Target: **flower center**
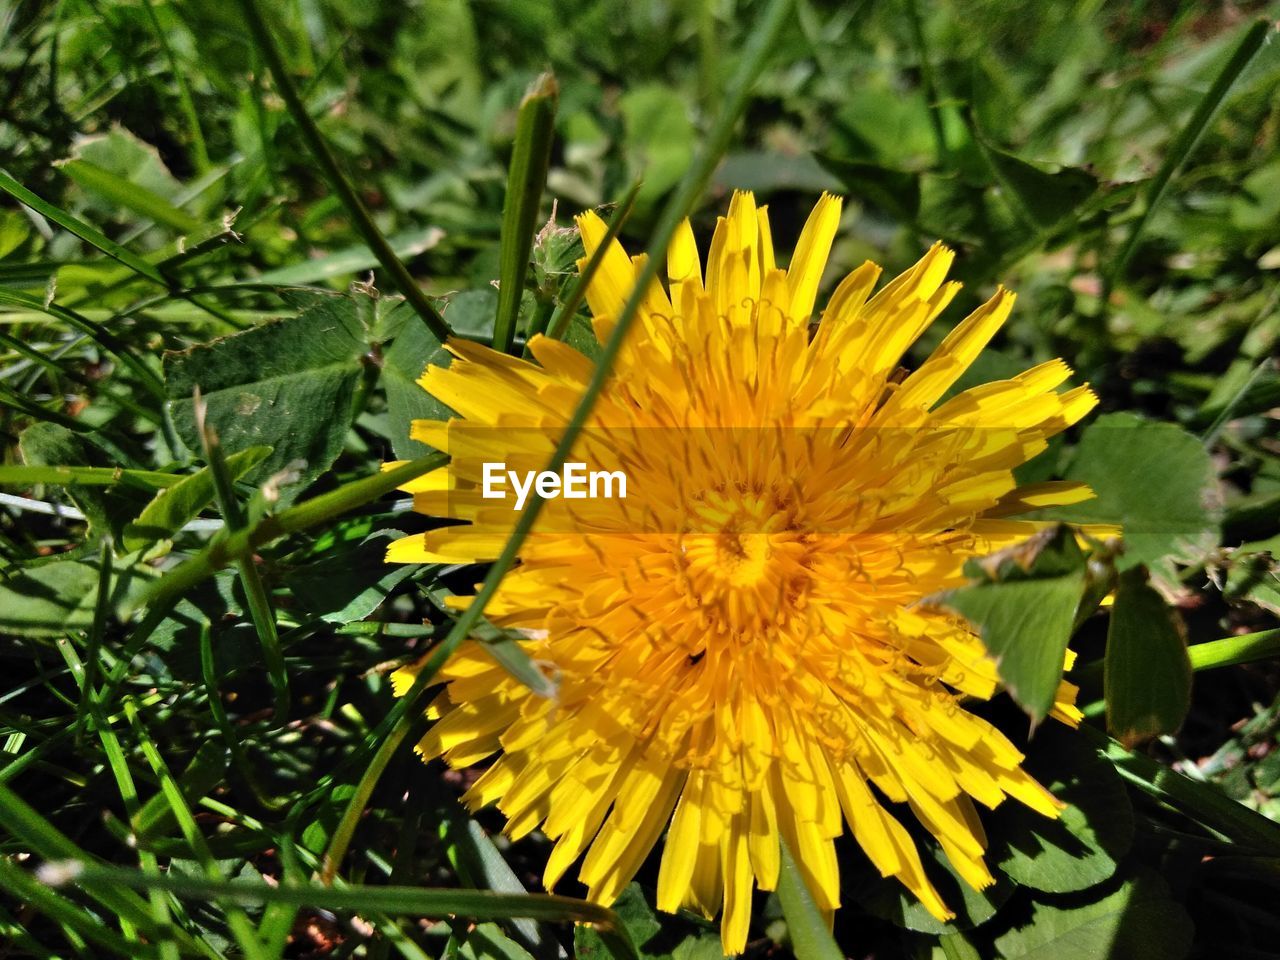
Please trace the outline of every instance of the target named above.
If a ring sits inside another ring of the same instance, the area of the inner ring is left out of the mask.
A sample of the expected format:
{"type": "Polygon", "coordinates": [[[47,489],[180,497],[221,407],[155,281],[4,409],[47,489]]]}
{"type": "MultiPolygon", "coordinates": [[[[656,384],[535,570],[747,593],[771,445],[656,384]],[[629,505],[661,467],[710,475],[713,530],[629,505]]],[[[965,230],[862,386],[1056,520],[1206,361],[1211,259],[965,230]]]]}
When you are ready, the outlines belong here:
{"type": "Polygon", "coordinates": [[[678,561],[689,606],[700,611],[704,627],[748,641],[786,623],[803,604],[810,577],[806,562],[810,551],[807,535],[795,525],[795,511],[788,499],[768,493],[727,492],[710,491],[690,506],[690,526],[694,530],[677,538],[678,561]]]}
{"type": "Polygon", "coordinates": [[[766,578],[769,562],[772,552],[769,534],[754,532],[742,532],[727,530],[717,536],[717,556],[723,573],[730,584],[737,587],[753,585],[766,578]]]}

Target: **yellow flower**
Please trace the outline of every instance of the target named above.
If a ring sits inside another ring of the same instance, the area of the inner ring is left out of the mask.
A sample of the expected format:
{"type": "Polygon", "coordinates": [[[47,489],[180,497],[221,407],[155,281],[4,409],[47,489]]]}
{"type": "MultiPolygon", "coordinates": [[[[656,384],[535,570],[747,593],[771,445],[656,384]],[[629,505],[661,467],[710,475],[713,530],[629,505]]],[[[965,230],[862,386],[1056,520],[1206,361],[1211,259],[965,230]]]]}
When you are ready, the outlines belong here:
{"type": "MultiPolygon", "coordinates": [[[[786,271],[777,267],[766,209],[739,192],[716,228],[704,273],[688,221],[668,251],[668,288],[652,285],[573,458],[626,473],[627,498],[551,499],[488,611],[496,624],[522,631],[526,651],[558,676],[558,696],[541,698],[513,679],[474,640],[463,645],[439,673],[444,689],[427,712],[436,721],[417,749],[461,768],[498,755],[465,795],[472,808],[496,802],[514,839],[539,828],[554,844],[543,879],[549,889],[584,852],[579,874],[593,901],[613,902],[666,831],[656,893],[659,908],[722,912],[723,949],[739,954],[747,939],[753,890],[775,888],[784,840],[819,907],[830,915],[841,903],[834,841],[847,828],[882,875],[897,877],[938,919],[952,916],[929,880],[900,816],[914,815],[969,884],[991,884],[977,804],[993,808],[1008,796],[1052,818],[1060,804],[1020,767],[1023,756],[1002,733],[964,707],[965,698],[991,698],[999,676],[969,624],[920,600],[963,583],[963,561],[1020,541],[1042,526],[1016,514],[1091,496],[1083,484],[1049,483],[1017,488],[1012,471],[1095,406],[1087,387],[1059,390],[1072,371],[1059,359],[943,399],[1009,315],[1015,295],[1003,288],[953,330],[909,376],[898,368],[904,353],[955,296],[960,284],[944,281],[954,253],[940,244],[876,293],[880,267],[866,262],[837,285],[814,332],[809,322],[840,217],[841,200],[824,194],[806,224],[786,271]]],[[[414,423],[412,436],[451,454],[452,465],[407,485],[420,512],[470,521],[403,538],[389,548],[391,562],[469,563],[494,559],[519,513],[482,495],[484,461],[536,470],[544,466],[592,372],[592,362],[566,344],[535,336],[526,362],[465,341],[450,342],[451,366],[427,368],[420,385],[459,414],[455,421],[414,423]]],[[[642,264],[612,243],[586,295],[599,340],[607,337],[642,264]]],[[[606,226],[591,212],[577,220],[588,256],[602,242],[606,226]]],[[[1074,688],[1064,682],[1054,715],[1075,724],[1074,688]]],[[[406,667],[393,677],[401,695],[416,672],[406,667]]]]}

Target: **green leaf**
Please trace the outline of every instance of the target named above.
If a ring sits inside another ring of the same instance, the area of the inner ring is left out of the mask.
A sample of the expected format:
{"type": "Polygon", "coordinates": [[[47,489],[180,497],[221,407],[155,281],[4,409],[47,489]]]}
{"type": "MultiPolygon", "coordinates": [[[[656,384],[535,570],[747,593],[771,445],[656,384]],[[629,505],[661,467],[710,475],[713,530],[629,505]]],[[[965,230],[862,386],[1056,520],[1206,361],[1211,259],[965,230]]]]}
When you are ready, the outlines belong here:
{"type": "Polygon", "coordinates": [[[1086,560],[1069,528],[1059,525],[980,561],[970,561],[964,570],[974,583],[933,597],[933,602],[966,617],[980,633],[1010,694],[1038,724],[1049,713],[1063,669],[1066,647],[1072,631],[1076,610],[1086,587],[1086,560]]]}
{"type": "Polygon", "coordinates": [[[590,322],[577,314],[585,298],[585,293],[602,263],[605,255],[633,210],[642,184],[638,179],[631,186],[617,205],[609,219],[605,235],[577,275],[560,292],[560,303],[546,327],[546,335],[553,339],[564,339],[585,355],[597,361],[603,345],[595,338],[590,322]],[[585,328],[585,340],[589,340],[593,346],[581,346],[574,342],[572,326],[581,330],[585,328]]]}
{"type": "Polygon", "coordinates": [[[1149,584],[1146,568],[1137,567],[1121,573],[1109,623],[1104,672],[1104,683],[1108,731],[1127,746],[1157,735],[1177,732],[1190,706],[1192,672],[1181,618],[1149,584]]]}
{"type": "Polygon", "coordinates": [[[625,152],[632,178],[644,178],[636,201],[638,210],[648,210],[686,174],[694,157],[695,131],[689,116],[689,99],[668,86],[656,84],[646,84],[633,87],[620,98],[618,106],[623,118],[625,152]]]}
{"type": "Polygon", "coordinates": [[[1037,229],[1049,229],[1075,212],[1097,191],[1099,183],[1096,177],[1081,169],[1063,166],[1055,172],[1045,172],[1038,167],[990,144],[975,128],[971,128],[975,141],[1015,211],[1037,229]]]}
{"type": "Polygon", "coordinates": [[[1065,893],[1083,890],[1110,879],[1133,843],[1134,815],[1124,783],[1110,763],[1072,731],[1056,726],[1044,730],[1036,740],[1023,767],[1068,806],[1053,820],[1013,801],[1004,805],[991,820],[991,863],[1018,884],[1048,893],[1065,893]]]}
{"type": "MultiPolygon", "coordinates": [[[[641,886],[634,882],[627,886],[612,907],[637,950],[641,960],[715,960],[723,955],[719,936],[708,924],[688,919],[684,916],[658,915],[650,905],[641,886]]],[[[576,927],[574,937],[574,952],[577,960],[609,960],[610,954],[600,935],[587,925],[576,927]]]]}
{"type": "Polygon", "coordinates": [[[919,215],[921,202],[921,188],[918,174],[826,155],[820,153],[816,159],[827,170],[837,177],[849,196],[870,202],[905,222],[914,222],[919,215]]]}
{"type": "MultiPolygon", "coordinates": [[[[103,471],[119,467],[118,457],[88,437],[53,423],[37,423],[23,432],[20,438],[20,448],[24,459],[29,466],[91,466],[103,471]]],[[[67,483],[67,494],[84,514],[92,531],[118,534],[126,523],[136,517],[145,502],[144,494],[127,482],[121,470],[121,483],[109,487],[76,483],[67,483]]]]}
{"type": "Polygon", "coordinates": [[[489,286],[480,289],[466,290],[448,297],[443,309],[454,332],[459,336],[487,343],[492,341],[494,334],[494,320],[499,296],[498,291],[489,286]]]}
{"type": "Polygon", "coordinates": [[[184,233],[194,233],[203,226],[199,220],[176,207],[167,200],[138,183],[133,183],[114,172],[85,159],[71,159],[62,164],[62,171],[83,188],[106,201],[109,208],[129,210],[143,218],[162,224],[184,233]]]}
{"type": "Polygon", "coordinates": [[[557,677],[550,675],[531,658],[519,641],[524,638],[514,631],[501,629],[486,621],[481,621],[473,631],[473,635],[482,641],[484,650],[510,674],[537,695],[545,698],[554,699],[559,696],[559,682],[557,677]]]}
{"type": "Polygon", "coordinates": [[[1145,872],[1119,883],[1096,899],[1034,902],[1029,922],[1002,933],[994,942],[1002,960],[1099,960],[1104,957],[1127,960],[1181,960],[1189,953],[1194,926],[1183,908],[1169,897],[1166,883],[1155,873],[1145,872]]]}
{"type": "Polygon", "coordinates": [[[1097,496],[1092,500],[1043,512],[1038,516],[1075,523],[1122,524],[1124,549],[1116,563],[1122,571],[1145,563],[1157,579],[1167,583],[1175,582],[1174,562],[1197,563],[1218,545],[1221,502],[1214,465],[1200,441],[1174,424],[1147,420],[1130,413],[1111,413],[1098,418],[1085,430],[1064,478],[1088,483],[1097,496]]]}
{"type": "MultiPolygon", "coordinates": [[[[89,629],[93,623],[99,583],[99,572],[96,563],[66,560],[46,563],[23,570],[12,571],[0,581],[0,632],[26,636],[64,636],[68,631],[89,629]]],[[[117,605],[139,597],[146,580],[128,568],[117,569],[112,580],[112,604],[117,605]]]]}
{"type": "Polygon", "coordinates": [[[416,570],[412,564],[385,564],[386,545],[396,535],[388,531],[378,531],[353,547],[330,551],[310,565],[296,569],[285,578],[295,596],[310,613],[329,623],[346,623],[366,618],[378,608],[392,590],[416,570]]]}
{"type": "Polygon", "coordinates": [[[827,166],[822,157],[805,152],[797,154],[771,149],[744,149],[728,154],[715,173],[714,187],[726,191],[734,189],[747,190],[768,196],[780,191],[793,190],[808,194],[817,194],[823,191],[838,192],[843,182],[838,173],[827,166]]]}
{"type": "MultiPolygon", "coordinates": [[[[471,887],[503,893],[527,893],[526,889],[483,828],[463,810],[457,800],[451,797],[437,796],[434,812],[438,822],[437,830],[451,864],[463,883],[471,887]]],[[[539,951],[551,942],[533,922],[526,919],[515,919],[510,922],[510,929],[522,942],[539,951]]]]}
{"type": "MultiPolygon", "coordinates": [[[[129,208],[129,198],[121,194],[132,189],[138,189],[170,207],[186,189],[168,168],[156,147],[140,139],[126,128],[116,125],[99,134],[81,138],[76,142],[71,157],[58,163],[58,167],[78,180],[74,173],[77,164],[84,163],[111,177],[117,185],[113,192],[101,197],[107,202],[95,205],[106,217],[118,213],[120,205],[129,208]]],[[[189,214],[174,211],[194,225],[200,226],[189,214]]]]}
{"type": "MultiPolygon", "coordinates": [[[[447,367],[452,357],[427,326],[410,313],[393,342],[384,354],[382,382],[386,393],[391,444],[395,455],[402,460],[427,455],[431,450],[427,445],[409,437],[412,421],[419,419],[446,419],[452,415],[450,409],[425,391],[417,382],[428,365],[447,367]]],[[[409,312],[407,305],[399,310],[409,312]]]]}
{"type": "MultiPolygon", "coordinates": [[[[205,467],[159,493],[134,521],[125,526],[123,544],[127,551],[138,550],[158,540],[170,537],[208,505],[214,498],[214,481],[210,467],[205,467]]],[[[258,446],[233,454],[227,458],[227,467],[233,479],[238,479],[266,459],[271,453],[271,447],[258,446]]]]}
{"type": "Polygon", "coordinates": [[[589,319],[580,314],[573,317],[569,323],[563,341],[588,358],[594,361],[599,359],[602,348],[589,319]]]}
{"type": "MultiPolygon", "coordinates": [[[[365,244],[357,244],[333,252],[323,256],[305,260],[265,272],[257,278],[257,282],[285,285],[313,284],[322,281],[346,277],[376,268],[379,264],[377,257],[365,244]]],[[[396,256],[402,258],[415,257],[437,246],[445,236],[445,232],[435,224],[425,227],[409,230],[387,238],[387,242],[396,256]]]]}
{"type": "MultiPolygon", "coordinates": [[[[973,928],[988,921],[1008,899],[1013,889],[1013,884],[997,875],[996,883],[983,890],[975,890],[957,872],[932,838],[918,843],[926,873],[946,905],[956,913],[954,920],[943,922],[933,917],[915,895],[909,891],[895,877],[882,877],[869,867],[863,881],[855,887],[851,898],[871,913],[906,929],[934,935],[943,935],[973,928]]],[[[1001,809],[1001,815],[1011,812],[1001,809]]]]}
{"type": "Polygon", "coordinates": [[[482,923],[467,930],[463,937],[457,954],[464,960],[533,960],[532,955],[524,948],[505,934],[500,926],[494,923],[482,923]]]}
{"type": "Polygon", "coordinates": [[[208,406],[207,420],[228,453],[242,452],[256,446],[269,445],[273,451],[249,477],[259,482],[287,468],[298,467],[300,485],[293,487],[290,497],[329,468],[341,451],[350,423],[353,394],[362,371],[362,358],[368,350],[367,334],[351,296],[314,297],[299,314],[165,357],[168,408],[180,438],[193,449],[201,449],[194,417],[193,393],[198,387],[208,406]]]}

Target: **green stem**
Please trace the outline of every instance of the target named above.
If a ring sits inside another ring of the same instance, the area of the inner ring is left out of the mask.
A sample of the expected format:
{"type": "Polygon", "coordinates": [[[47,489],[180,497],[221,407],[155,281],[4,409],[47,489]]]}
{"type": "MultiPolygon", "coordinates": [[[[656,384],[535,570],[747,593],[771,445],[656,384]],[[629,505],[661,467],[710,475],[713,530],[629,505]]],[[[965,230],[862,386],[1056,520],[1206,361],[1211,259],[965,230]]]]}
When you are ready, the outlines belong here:
{"type": "Polygon", "coordinates": [[[361,199],[341,169],[335,157],[304,104],[288,72],[255,0],[237,0],[255,44],[271,73],[277,88],[329,184],[351,217],[355,227],[402,295],[442,343],[453,331],[435,308],[381,233],[361,199]]]}
{"type": "Polygon", "coordinates": [[[1194,645],[1187,649],[1193,671],[1205,670],[1251,662],[1280,656],[1280,628],[1276,628],[1194,645]]]}
{"type": "Polygon", "coordinates": [[[787,929],[793,951],[797,960],[843,960],[844,954],[836,944],[820,911],[815,904],[802,876],[785,842],[780,840],[780,864],[777,893],[787,924],[787,929]]]}
{"type": "Polygon", "coordinates": [[[555,308],[555,295],[550,293],[543,293],[538,301],[535,312],[528,323],[522,356],[529,357],[530,353],[528,344],[537,335],[546,333],[550,321],[555,308]]]}
{"type": "Polygon", "coordinates": [[[298,504],[277,515],[268,515],[236,532],[223,531],[201,552],[178,566],[158,581],[138,600],[126,606],[124,613],[129,615],[145,604],[150,609],[175,602],[196,584],[219,570],[251,554],[260,546],[280,537],[318,525],[394,490],[405,483],[445,463],[447,458],[444,454],[434,453],[372,476],[363,478],[298,504]]]}
{"type": "MultiPolygon", "coordinates": [[[[1197,671],[1215,669],[1268,659],[1280,656],[1280,628],[1267,630],[1190,645],[1187,650],[1192,670],[1197,671]]],[[[1081,666],[1071,672],[1070,679],[1082,687],[1096,686],[1102,675],[1104,661],[1097,660],[1081,666]]]]}
{"type": "Polygon", "coordinates": [[[297,505],[278,515],[269,515],[233,534],[226,530],[219,533],[203,551],[180,565],[145,591],[142,598],[123,604],[120,617],[127,619],[145,605],[146,614],[127,639],[101,695],[104,702],[113,702],[131,661],[181,598],[198,583],[239,559],[250,556],[259,546],[278,538],[319,524],[366,503],[443,464],[447,459],[444,454],[434,453],[395,468],[345,485],[297,505]]]}
{"type": "MultiPolygon", "coordinates": [[[[289,683],[274,615],[268,595],[251,554],[238,558],[236,562],[244,589],[251,619],[258,637],[274,698],[275,720],[283,724],[287,719],[290,708],[289,683]]],[[[215,496],[229,531],[233,534],[244,528],[244,516],[234,491],[232,479],[216,433],[206,422],[204,402],[196,393],[196,418],[202,444],[214,482],[215,496]]]]}

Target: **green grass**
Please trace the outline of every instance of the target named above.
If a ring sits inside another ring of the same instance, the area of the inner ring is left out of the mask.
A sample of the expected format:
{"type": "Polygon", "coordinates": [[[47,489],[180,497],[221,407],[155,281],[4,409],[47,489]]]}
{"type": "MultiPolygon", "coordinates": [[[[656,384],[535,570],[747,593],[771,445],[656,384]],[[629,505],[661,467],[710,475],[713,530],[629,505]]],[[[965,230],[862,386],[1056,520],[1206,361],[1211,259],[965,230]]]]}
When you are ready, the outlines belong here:
{"type": "MultiPolygon", "coordinates": [[[[1045,835],[1041,879],[1006,877],[964,907],[973,927],[930,925],[850,847],[841,851],[845,898],[831,938],[790,862],[779,896],[758,895],[749,953],[816,956],[1075,957],[1272,953],[1280,810],[1276,546],[1280,544],[1277,341],[1280,330],[1280,52],[1269,6],[750,2],[293,3],[42,0],[0,11],[0,393],[0,649],[12,674],[0,686],[0,935],[13,957],[504,957],[716,955],[718,938],[701,921],[652,913],[653,864],[613,911],[537,888],[546,841],[505,842],[491,813],[464,814],[456,779],[410,752],[432,674],[465,636],[492,631],[483,610],[538,515],[535,497],[499,560],[485,571],[383,566],[387,538],[422,526],[397,506],[395,487],[443,462],[407,436],[408,420],[440,412],[411,383],[448,331],[517,353],[538,329],[581,345],[586,325],[571,214],[604,205],[611,227],[656,270],[682,216],[705,238],[732,187],[752,188],[768,204],[779,249],[787,249],[821,189],[849,198],[827,283],[870,256],[894,272],[940,238],[954,246],[968,304],[1002,281],[1021,294],[1012,322],[973,373],[976,383],[1061,355],[1100,393],[1103,416],[1030,466],[1026,479],[1084,477],[1100,491],[1094,514],[1144,533],[1121,557],[1099,548],[1069,582],[1087,613],[1118,580],[1152,601],[1138,559],[1171,605],[1164,630],[1107,631],[1108,616],[1078,616],[1073,641],[1100,764],[1070,795],[1085,810],[1102,796],[1134,821],[1125,841],[1045,835]],[[1103,705],[1103,674],[1182,654],[1195,680],[1189,703],[1159,688],[1103,705]],[[1107,737],[1104,718],[1158,714],[1160,735],[1127,750],[1107,737]],[[1059,859],[1074,843],[1107,868],[1081,888],[1059,859]],[[431,653],[409,697],[390,696],[390,667],[431,653]],[[441,602],[482,579],[478,597],[456,617],[441,602]]],[[[639,302],[622,312],[556,458],[562,460],[603,384],[639,302]]],[[[1025,736],[1026,718],[1005,702],[990,713],[1012,736],[1025,736]]],[[[1038,735],[1027,744],[1030,764],[1052,759],[1059,741],[1038,735]]],[[[996,813],[988,824],[993,853],[1018,842],[996,813]]],[[[519,676],[538,677],[510,643],[502,661],[519,676]]],[[[915,350],[917,362],[943,333],[935,328],[915,350]]]]}

